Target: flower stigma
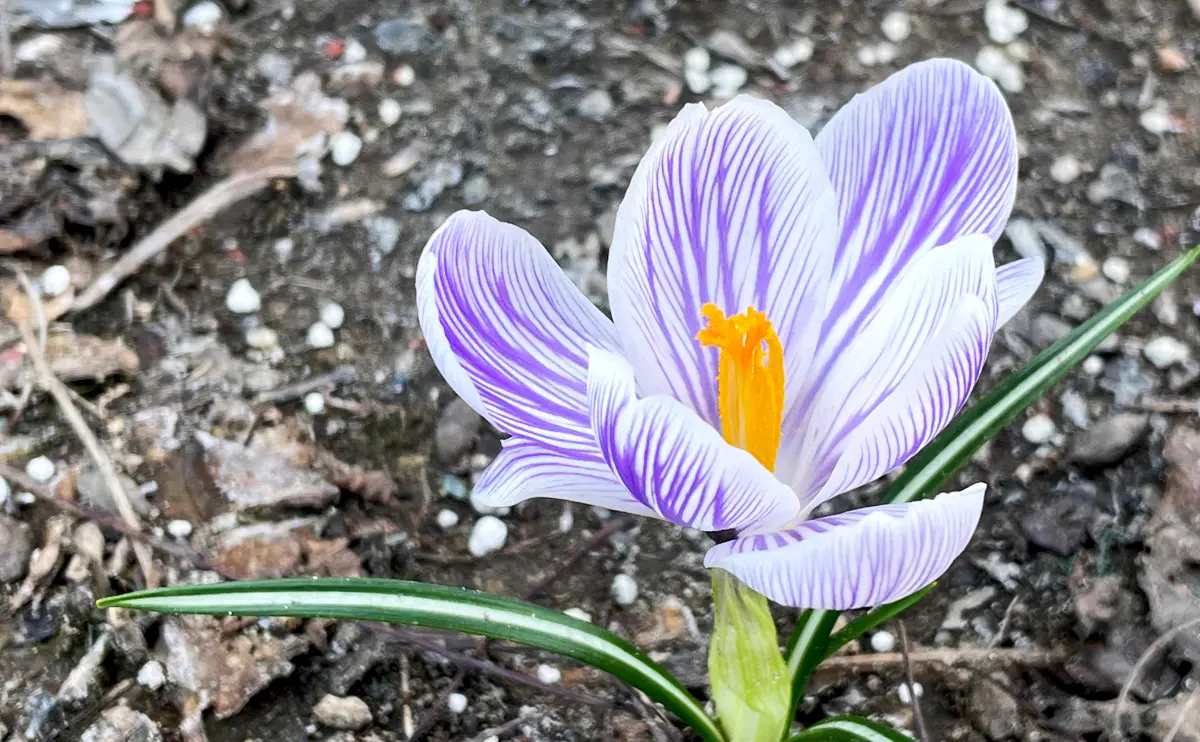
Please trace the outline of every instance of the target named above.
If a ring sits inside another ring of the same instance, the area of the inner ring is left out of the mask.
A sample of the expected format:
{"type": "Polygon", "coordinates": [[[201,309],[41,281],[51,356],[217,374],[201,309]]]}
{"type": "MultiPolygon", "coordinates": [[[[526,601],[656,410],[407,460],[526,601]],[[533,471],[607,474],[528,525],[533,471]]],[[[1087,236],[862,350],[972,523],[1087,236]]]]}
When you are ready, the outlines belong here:
{"type": "Polygon", "coordinates": [[[748,452],[766,468],[773,471],[781,438],[785,380],[781,342],[765,314],[748,305],[744,312],[727,317],[715,304],[705,303],[700,310],[708,325],[695,335],[702,346],[719,348],[718,381],[719,408],[723,436],[727,442],[748,452]]]}

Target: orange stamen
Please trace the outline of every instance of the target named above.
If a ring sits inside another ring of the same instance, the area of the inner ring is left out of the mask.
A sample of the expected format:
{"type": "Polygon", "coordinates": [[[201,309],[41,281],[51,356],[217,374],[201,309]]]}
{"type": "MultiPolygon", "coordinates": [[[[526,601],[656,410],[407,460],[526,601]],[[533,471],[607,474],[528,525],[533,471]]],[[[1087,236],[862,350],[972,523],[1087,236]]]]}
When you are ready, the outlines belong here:
{"type": "Polygon", "coordinates": [[[705,303],[700,311],[709,324],[695,336],[703,346],[719,348],[718,377],[719,410],[722,423],[722,432],[726,441],[749,452],[766,468],[773,471],[781,437],[784,390],[783,354],[780,341],[766,315],[750,306],[742,313],[728,317],[713,303],[705,303]]]}

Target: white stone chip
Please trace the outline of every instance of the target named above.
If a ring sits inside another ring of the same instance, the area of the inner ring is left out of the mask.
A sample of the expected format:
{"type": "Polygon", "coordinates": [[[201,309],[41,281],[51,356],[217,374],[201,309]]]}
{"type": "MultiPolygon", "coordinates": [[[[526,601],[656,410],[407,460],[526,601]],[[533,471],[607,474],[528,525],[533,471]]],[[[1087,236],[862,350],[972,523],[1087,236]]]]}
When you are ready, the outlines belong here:
{"type": "Polygon", "coordinates": [[[543,664],[538,666],[536,673],[538,681],[548,685],[560,683],[562,676],[561,671],[557,668],[550,665],[543,664]]]}
{"type": "Polygon", "coordinates": [[[447,699],[447,707],[450,712],[456,714],[460,714],[464,712],[468,705],[468,700],[466,696],[460,693],[451,693],[447,699]]]}
{"type": "Polygon", "coordinates": [[[508,533],[508,526],[498,518],[489,515],[481,517],[473,526],[468,542],[468,552],[475,557],[481,557],[499,550],[505,545],[508,533]]]}
{"type": "Polygon", "coordinates": [[[332,347],[335,342],[334,332],[325,322],[318,321],[310,326],[308,330],[306,339],[309,346],[315,349],[323,349],[332,347]]]}
{"type": "Polygon", "coordinates": [[[1022,435],[1028,442],[1039,445],[1050,442],[1057,432],[1056,425],[1050,417],[1044,414],[1038,414],[1026,420],[1022,427],[1022,435]]]}
{"type": "Polygon", "coordinates": [[[343,325],[345,318],[345,310],[340,304],[331,301],[323,304],[320,309],[320,320],[331,329],[338,329],[343,325]]]}
{"type": "Polygon", "coordinates": [[[182,519],[174,519],[168,523],[166,529],[169,535],[177,539],[184,539],[191,535],[193,528],[192,522],[182,519]]]}
{"type": "Polygon", "coordinates": [[[577,607],[572,607],[565,610],[564,614],[582,621],[591,622],[593,617],[589,613],[582,609],[577,607]]]}
{"type": "Polygon", "coordinates": [[[261,307],[261,298],[258,292],[252,285],[248,279],[242,278],[232,283],[227,293],[225,302],[228,310],[236,314],[250,314],[258,311],[261,307]]]}
{"type": "Polygon", "coordinates": [[[1081,367],[1085,374],[1092,376],[1097,376],[1104,371],[1105,365],[1103,359],[1098,356],[1091,355],[1084,360],[1081,367]]]}
{"type": "Polygon", "coordinates": [[[897,689],[897,694],[902,703],[910,706],[913,702],[914,698],[919,698],[923,696],[923,686],[919,683],[913,682],[911,689],[907,683],[901,684],[897,689]]]}
{"type": "Polygon", "coordinates": [[[306,411],[311,415],[320,415],[325,411],[326,403],[324,395],[319,391],[307,393],[303,399],[303,404],[306,411]]]}
{"type": "Polygon", "coordinates": [[[697,46],[689,49],[683,56],[683,62],[685,70],[690,70],[707,71],[711,65],[711,56],[709,52],[705,47],[697,46]]]}
{"type": "Polygon", "coordinates": [[[460,520],[459,515],[453,510],[447,508],[439,511],[436,516],[436,523],[442,530],[447,530],[456,526],[460,520]]]}
{"type": "Polygon", "coordinates": [[[56,297],[62,295],[71,287],[71,273],[65,266],[60,264],[51,266],[44,271],[39,280],[41,294],[48,297],[56,297]]]}
{"type": "Polygon", "coordinates": [[[637,599],[639,592],[638,584],[631,576],[622,573],[615,576],[612,581],[611,590],[614,599],[617,604],[623,606],[628,606],[633,604],[637,599]]]}
{"type": "Polygon", "coordinates": [[[872,635],[870,639],[870,645],[873,651],[881,653],[885,653],[893,651],[896,646],[896,636],[887,630],[882,630],[872,635]]]}
{"type": "Polygon", "coordinates": [[[324,726],[344,730],[358,730],[369,724],[372,720],[372,715],[368,706],[363,700],[355,696],[340,697],[327,693],[313,708],[313,713],[317,721],[324,726]]]}
{"type": "Polygon", "coordinates": [[[1188,360],[1190,356],[1190,351],[1188,347],[1176,338],[1163,335],[1150,340],[1143,348],[1143,353],[1147,360],[1160,369],[1166,369],[1178,363],[1182,363],[1188,360]]]}
{"type": "Polygon", "coordinates": [[[41,483],[45,483],[50,481],[54,477],[56,470],[54,463],[48,458],[44,456],[39,456],[27,462],[25,470],[26,474],[35,480],[41,483]]]}
{"type": "Polygon", "coordinates": [[[261,326],[256,326],[246,332],[246,343],[252,348],[260,350],[269,350],[277,347],[279,345],[277,332],[269,327],[261,326]]]}
{"type": "Polygon", "coordinates": [[[362,151],[363,143],[360,137],[352,132],[344,130],[333,135],[330,140],[330,156],[335,165],[346,166],[354,162],[362,151]]]}
{"type": "Polygon", "coordinates": [[[746,83],[748,79],[748,72],[740,66],[729,64],[723,64],[712,70],[709,74],[713,90],[713,95],[718,98],[725,99],[734,97],[746,83]]]}
{"type": "Polygon", "coordinates": [[[993,80],[1004,90],[1011,93],[1021,93],[1025,87],[1024,73],[1019,63],[1006,54],[1003,50],[995,46],[985,46],[978,53],[975,60],[975,66],[978,71],[993,80]]]}
{"type": "Polygon", "coordinates": [[[1082,173],[1082,166],[1078,159],[1072,155],[1064,155],[1055,159],[1050,168],[1050,176],[1056,182],[1062,184],[1068,184],[1078,179],[1082,173]]]}
{"type": "Polygon", "coordinates": [[[1028,29],[1029,22],[1028,17],[1023,10],[1009,6],[1007,0],[988,0],[984,10],[984,21],[988,31],[989,39],[998,44],[1008,44],[1015,41],[1019,35],[1028,29]]]}
{"type": "Polygon", "coordinates": [[[912,28],[911,15],[904,11],[897,11],[888,12],[881,23],[881,30],[884,36],[891,42],[898,43],[907,39],[911,34],[912,28]]]}
{"type": "Polygon", "coordinates": [[[138,684],[152,691],[156,691],[164,685],[166,681],[166,675],[162,664],[156,660],[150,660],[143,665],[137,672],[136,680],[138,684]]]}
{"type": "Polygon", "coordinates": [[[206,0],[190,7],[183,15],[181,22],[184,27],[193,27],[198,29],[203,33],[208,34],[212,32],[223,18],[224,13],[220,5],[210,0],[206,0]]]}
{"type": "Polygon", "coordinates": [[[402,114],[402,105],[397,101],[390,98],[385,98],[379,102],[377,111],[380,121],[386,126],[392,126],[398,122],[402,114]]]}

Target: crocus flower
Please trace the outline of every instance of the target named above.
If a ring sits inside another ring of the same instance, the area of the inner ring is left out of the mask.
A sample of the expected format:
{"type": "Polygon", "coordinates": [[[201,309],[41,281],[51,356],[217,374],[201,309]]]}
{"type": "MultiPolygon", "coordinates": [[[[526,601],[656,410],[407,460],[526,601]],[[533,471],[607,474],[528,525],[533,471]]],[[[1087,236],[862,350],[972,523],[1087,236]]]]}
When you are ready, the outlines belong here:
{"type": "Polygon", "coordinates": [[[997,267],[991,251],[1009,216],[1017,182],[1017,146],[1011,117],[996,86],[960,62],[934,59],[905,69],[846,105],[815,137],[772,103],[743,96],[710,111],[700,104],[687,105],[642,159],[618,212],[608,265],[610,320],[580,293],[534,237],[481,212],[458,211],[431,237],[419,262],[417,282],[420,322],[433,358],[450,386],[508,439],[477,485],[477,497],[496,507],[535,497],[559,498],[645,515],[707,531],[734,531],[738,537],[712,548],[705,560],[775,601],[791,606],[849,610],[908,596],[941,575],[967,544],[980,516],[984,485],[910,504],[877,506],[810,520],[814,507],[898,468],[942,429],[962,407],[980,373],[995,331],[1024,304],[1042,280],[1042,264],[1027,259],[997,267]]]}

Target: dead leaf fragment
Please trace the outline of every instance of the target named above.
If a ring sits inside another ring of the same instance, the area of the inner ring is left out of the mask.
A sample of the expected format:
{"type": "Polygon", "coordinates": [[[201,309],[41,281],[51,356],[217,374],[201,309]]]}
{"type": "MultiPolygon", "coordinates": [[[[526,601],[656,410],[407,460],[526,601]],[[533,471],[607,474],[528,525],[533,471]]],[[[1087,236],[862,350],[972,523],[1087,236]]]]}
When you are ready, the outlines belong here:
{"type": "Polygon", "coordinates": [[[314,470],[300,467],[287,457],[261,447],[250,450],[236,442],[218,440],[205,436],[200,440],[207,450],[206,465],[214,482],[225,497],[240,510],[287,506],[292,507],[323,507],[333,502],[339,494],[338,488],[326,481],[314,470]]]}
{"type": "Polygon", "coordinates": [[[84,98],[82,92],[66,89],[51,79],[31,80],[0,79],[0,113],[12,116],[21,121],[29,132],[29,138],[37,141],[74,138],[84,136],[87,130],[87,117],[84,106],[84,98]]]}

